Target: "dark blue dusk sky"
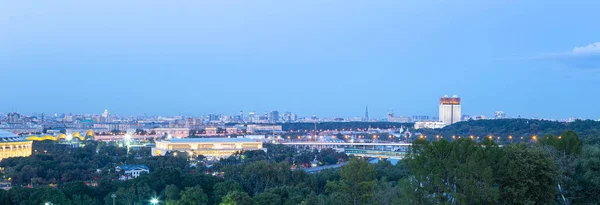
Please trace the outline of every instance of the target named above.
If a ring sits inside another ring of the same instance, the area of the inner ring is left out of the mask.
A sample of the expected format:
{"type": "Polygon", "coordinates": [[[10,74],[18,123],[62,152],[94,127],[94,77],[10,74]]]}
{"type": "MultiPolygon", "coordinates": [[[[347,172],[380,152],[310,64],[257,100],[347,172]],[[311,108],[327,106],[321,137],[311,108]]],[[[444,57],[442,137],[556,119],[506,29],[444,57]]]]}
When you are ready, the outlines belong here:
{"type": "Polygon", "coordinates": [[[0,112],[101,113],[104,109],[124,115],[152,114],[157,115],[197,115],[211,113],[235,114],[241,110],[262,112],[271,110],[292,111],[300,115],[337,116],[362,116],[368,104],[371,117],[383,117],[388,109],[399,115],[437,115],[438,97],[456,94],[463,98],[463,114],[491,116],[495,110],[503,110],[509,116],[564,118],[573,116],[598,119],[600,115],[600,53],[599,0],[556,1],[552,0],[488,1],[474,0],[440,1],[385,0],[369,1],[338,0],[306,1],[258,0],[254,1],[183,1],[119,0],[85,1],[78,0],[32,1],[0,0],[0,112]]]}

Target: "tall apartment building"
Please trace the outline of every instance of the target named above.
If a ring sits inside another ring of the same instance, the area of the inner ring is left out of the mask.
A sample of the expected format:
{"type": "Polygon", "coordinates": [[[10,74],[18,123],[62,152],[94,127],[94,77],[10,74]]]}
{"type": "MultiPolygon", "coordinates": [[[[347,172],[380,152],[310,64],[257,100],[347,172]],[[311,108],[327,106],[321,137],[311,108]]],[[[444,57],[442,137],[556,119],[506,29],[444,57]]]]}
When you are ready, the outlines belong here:
{"type": "Polygon", "coordinates": [[[439,113],[439,120],[445,124],[446,125],[448,125],[461,121],[461,99],[457,96],[455,95],[449,98],[446,94],[444,97],[440,98],[439,113]]]}

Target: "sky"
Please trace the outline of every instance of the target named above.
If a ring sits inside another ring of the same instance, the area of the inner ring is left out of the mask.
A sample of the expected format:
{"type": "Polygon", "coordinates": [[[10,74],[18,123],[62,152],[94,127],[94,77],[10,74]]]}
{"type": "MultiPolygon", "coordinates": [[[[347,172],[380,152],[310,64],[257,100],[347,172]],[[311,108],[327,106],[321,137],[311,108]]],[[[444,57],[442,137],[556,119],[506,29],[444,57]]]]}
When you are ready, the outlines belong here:
{"type": "Polygon", "coordinates": [[[487,0],[427,0],[326,0],[282,1],[278,0],[226,1],[181,0],[175,1],[135,0],[82,1],[78,0],[30,1],[0,0],[0,112],[44,113],[101,113],[104,109],[123,115],[198,115],[210,113],[235,114],[239,112],[291,111],[303,116],[363,116],[367,105],[371,118],[382,118],[391,109],[398,116],[437,115],[439,98],[445,94],[461,96],[463,114],[492,116],[494,111],[501,110],[509,116],[556,118],[580,117],[600,119],[600,29],[598,25],[600,1],[594,0],[557,1],[553,0],[487,0]]]}

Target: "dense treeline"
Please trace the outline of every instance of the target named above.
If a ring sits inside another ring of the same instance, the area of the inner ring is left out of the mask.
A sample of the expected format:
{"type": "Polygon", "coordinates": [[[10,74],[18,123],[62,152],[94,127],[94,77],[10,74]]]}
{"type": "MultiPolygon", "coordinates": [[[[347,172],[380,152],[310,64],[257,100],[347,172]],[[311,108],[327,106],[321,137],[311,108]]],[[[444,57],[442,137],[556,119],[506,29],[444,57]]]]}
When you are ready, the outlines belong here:
{"type": "Polygon", "coordinates": [[[524,119],[499,119],[495,120],[474,120],[459,122],[440,129],[418,129],[419,132],[427,136],[441,135],[450,141],[451,136],[480,136],[484,138],[487,136],[501,136],[501,143],[509,143],[508,136],[514,136],[514,142],[519,142],[522,136],[526,140],[530,140],[532,136],[536,135],[541,136],[548,134],[559,135],[566,130],[572,130],[578,133],[584,143],[589,144],[600,144],[600,121],[586,120],[578,120],[571,122],[563,122],[542,120],[524,119]]]}
{"type": "Polygon", "coordinates": [[[599,148],[595,146],[583,146],[576,133],[572,131],[561,133],[560,138],[549,135],[541,139],[539,143],[528,147],[523,144],[505,146],[501,148],[491,140],[485,140],[480,145],[469,139],[461,139],[451,142],[444,140],[430,142],[424,141],[416,141],[410,154],[409,159],[405,161],[410,172],[409,176],[402,183],[406,186],[402,189],[404,196],[403,201],[409,204],[532,204],[597,204],[600,199],[597,193],[600,193],[600,169],[600,156],[599,148]]]}

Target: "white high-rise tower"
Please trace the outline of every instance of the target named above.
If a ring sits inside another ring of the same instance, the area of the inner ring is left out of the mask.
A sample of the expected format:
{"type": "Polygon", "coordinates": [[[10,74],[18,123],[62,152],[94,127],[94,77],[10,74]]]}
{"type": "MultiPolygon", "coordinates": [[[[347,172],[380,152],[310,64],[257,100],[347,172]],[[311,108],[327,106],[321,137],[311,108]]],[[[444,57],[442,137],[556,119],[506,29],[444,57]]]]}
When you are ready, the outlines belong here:
{"type": "Polygon", "coordinates": [[[446,125],[448,125],[461,121],[461,99],[457,96],[455,95],[449,98],[446,94],[444,97],[440,98],[439,113],[439,120],[445,124],[446,125]]]}

